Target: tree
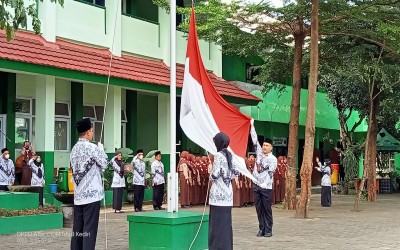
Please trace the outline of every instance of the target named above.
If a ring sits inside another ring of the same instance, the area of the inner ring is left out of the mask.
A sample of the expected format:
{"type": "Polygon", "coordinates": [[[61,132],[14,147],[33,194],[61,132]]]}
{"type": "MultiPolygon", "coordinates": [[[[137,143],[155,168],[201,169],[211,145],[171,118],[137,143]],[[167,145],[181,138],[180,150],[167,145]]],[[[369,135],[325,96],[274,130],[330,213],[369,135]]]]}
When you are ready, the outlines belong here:
{"type": "MultiPolygon", "coordinates": [[[[303,56],[306,45],[306,38],[310,35],[311,11],[311,0],[292,1],[281,8],[275,8],[265,1],[261,1],[257,4],[249,4],[244,1],[234,1],[228,4],[223,3],[219,0],[210,0],[208,1],[198,1],[196,6],[198,34],[201,38],[221,44],[224,53],[242,56],[252,56],[257,55],[263,59],[266,63],[260,68],[265,70],[257,79],[263,85],[267,87],[275,86],[274,82],[279,82],[279,77],[290,75],[292,69],[293,85],[290,122],[289,127],[288,160],[289,167],[285,200],[285,209],[296,209],[296,160],[298,137],[301,79],[303,56]],[[279,55],[292,60],[282,60],[279,55]]],[[[387,24],[386,20],[395,21],[397,17],[390,9],[380,13],[376,13],[376,9],[392,7],[400,4],[397,0],[355,0],[351,1],[337,0],[319,1],[319,23],[321,38],[337,35],[358,37],[365,40],[377,41],[375,32],[369,25],[371,19],[382,24],[387,24]]],[[[169,10],[169,0],[152,0],[158,5],[169,10]]],[[[178,13],[189,14],[190,8],[178,8],[178,13]]],[[[394,39],[390,44],[384,44],[385,48],[389,48],[396,43],[394,39]]],[[[180,28],[187,29],[187,23],[183,22],[180,28]]]]}
{"type": "MultiPolygon", "coordinates": [[[[341,109],[349,112],[353,109],[357,109],[361,115],[361,118],[366,117],[368,122],[368,128],[365,149],[365,160],[363,176],[358,194],[355,203],[354,209],[357,211],[360,198],[364,185],[365,180],[368,178],[368,201],[376,201],[376,189],[375,185],[376,167],[376,138],[378,131],[378,122],[382,122],[395,116],[394,121],[398,120],[399,115],[399,111],[392,107],[390,112],[389,106],[399,102],[400,94],[400,73],[397,66],[400,62],[400,55],[393,52],[396,48],[386,48],[382,46],[384,42],[374,43],[358,38],[346,37],[331,37],[339,43],[330,42],[329,46],[333,55],[337,55],[337,59],[340,59],[341,63],[334,61],[326,61],[322,63],[323,67],[323,84],[327,89],[333,103],[341,109]],[[340,95],[335,92],[335,86],[342,90],[340,95]],[[380,107],[384,108],[381,112],[380,107]]],[[[345,138],[342,138],[343,143],[350,149],[354,146],[350,132],[345,138]]],[[[389,127],[394,127],[395,123],[393,121],[389,127]]]]}
{"type": "MultiPolygon", "coordinates": [[[[40,33],[40,29],[41,23],[38,17],[37,6],[36,1],[28,6],[25,6],[25,0],[0,0],[0,29],[5,30],[6,34],[7,41],[9,41],[13,38],[15,33],[20,27],[25,28],[27,27],[27,20],[29,16],[32,18],[32,23],[33,29],[37,35],[40,33]]],[[[60,5],[64,5],[64,0],[51,0],[51,2],[57,1],[60,5]]]]}
{"type": "Polygon", "coordinates": [[[309,207],[311,194],[311,178],[313,166],[313,153],[315,134],[315,120],[316,98],[318,75],[318,64],[319,56],[318,47],[319,37],[318,32],[319,32],[318,9],[318,0],[312,0],[312,7],[311,30],[310,59],[311,57],[310,66],[310,70],[308,88],[308,100],[306,121],[306,129],[304,155],[301,170],[301,191],[299,203],[295,215],[296,218],[308,218],[309,207]]]}

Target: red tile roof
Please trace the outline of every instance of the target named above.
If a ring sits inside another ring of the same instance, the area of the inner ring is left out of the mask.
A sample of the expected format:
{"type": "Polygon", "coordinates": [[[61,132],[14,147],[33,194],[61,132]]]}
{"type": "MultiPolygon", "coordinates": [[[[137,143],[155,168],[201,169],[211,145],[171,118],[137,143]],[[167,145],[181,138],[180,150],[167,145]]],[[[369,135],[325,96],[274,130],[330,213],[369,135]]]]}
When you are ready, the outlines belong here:
{"type": "MultiPolygon", "coordinates": [[[[56,43],[50,43],[46,41],[41,36],[22,31],[17,32],[16,37],[10,42],[6,42],[5,34],[2,30],[0,33],[0,58],[5,59],[22,62],[84,72],[100,75],[108,75],[110,59],[111,54],[107,49],[95,48],[61,40],[57,40],[56,43]]],[[[112,63],[111,76],[113,77],[137,81],[151,84],[155,84],[169,86],[169,68],[161,61],[146,59],[132,56],[122,55],[122,57],[114,57],[112,63]]],[[[251,100],[260,101],[260,99],[248,93],[234,85],[215,75],[213,73],[209,73],[210,78],[217,90],[221,95],[251,100]]],[[[177,87],[181,88],[183,83],[184,65],[177,65],[177,87]]]]}

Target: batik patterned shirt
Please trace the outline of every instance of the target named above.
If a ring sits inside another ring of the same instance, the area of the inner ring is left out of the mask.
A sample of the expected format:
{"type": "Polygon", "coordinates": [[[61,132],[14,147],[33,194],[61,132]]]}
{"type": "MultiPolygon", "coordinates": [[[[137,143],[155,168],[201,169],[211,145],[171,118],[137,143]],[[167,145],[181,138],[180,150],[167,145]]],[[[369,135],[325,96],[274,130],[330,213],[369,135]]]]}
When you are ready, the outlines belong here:
{"type": "Polygon", "coordinates": [[[115,158],[117,157],[114,157],[111,161],[113,169],[114,170],[112,183],[111,187],[116,188],[121,187],[125,187],[125,178],[123,175],[122,177],[120,176],[121,168],[118,164],[115,158]]]}
{"type": "Polygon", "coordinates": [[[210,189],[209,204],[215,206],[233,206],[233,191],[231,183],[234,178],[238,176],[239,172],[234,160],[232,163],[232,170],[229,169],[227,160],[225,155],[223,152],[219,152],[214,155],[214,162],[212,167],[212,171],[210,176],[212,183],[212,185],[210,189]]]}
{"type": "Polygon", "coordinates": [[[145,184],[146,165],[144,161],[135,156],[132,161],[133,170],[134,174],[133,179],[133,185],[139,185],[144,186],[145,184]]]}
{"type": "Polygon", "coordinates": [[[3,186],[13,185],[15,178],[15,167],[13,161],[10,159],[5,159],[1,157],[0,158],[0,185],[3,186]]]}
{"type": "Polygon", "coordinates": [[[74,146],[71,151],[70,161],[73,170],[74,190],[74,205],[83,205],[99,201],[104,198],[104,189],[103,189],[101,173],[107,168],[108,160],[107,156],[103,150],[102,150],[96,145],[83,138],[79,138],[78,142],[74,146]]]}
{"type": "Polygon", "coordinates": [[[28,163],[28,166],[31,168],[32,172],[31,182],[31,186],[38,187],[43,187],[45,183],[44,175],[45,175],[44,171],[44,167],[42,163],[38,166],[35,164],[33,159],[30,159],[28,163]],[[39,177],[39,171],[41,171],[41,177],[39,177]]]}
{"type": "Polygon", "coordinates": [[[152,163],[151,168],[151,172],[153,179],[153,184],[155,183],[158,185],[163,184],[165,183],[164,172],[164,166],[162,162],[157,160],[156,160],[152,163]]]}
{"type": "Polygon", "coordinates": [[[257,135],[255,130],[253,126],[252,125],[251,131],[251,135],[252,141],[256,150],[257,158],[256,160],[256,164],[253,171],[253,175],[256,179],[257,180],[259,185],[261,185],[265,183],[267,189],[272,189],[273,185],[274,178],[273,178],[275,170],[276,170],[277,166],[277,158],[271,153],[265,154],[262,152],[262,148],[258,142],[257,135]],[[260,173],[258,170],[258,165],[260,165],[260,173]]]}
{"type": "Polygon", "coordinates": [[[317,167],[317,170],[321,172],[323,175],[321,182],[321,186],[331,186],[331,169],[330,167],[326,165],[322,165],[321,162],[318,162],[319,167],[317,167]]]}

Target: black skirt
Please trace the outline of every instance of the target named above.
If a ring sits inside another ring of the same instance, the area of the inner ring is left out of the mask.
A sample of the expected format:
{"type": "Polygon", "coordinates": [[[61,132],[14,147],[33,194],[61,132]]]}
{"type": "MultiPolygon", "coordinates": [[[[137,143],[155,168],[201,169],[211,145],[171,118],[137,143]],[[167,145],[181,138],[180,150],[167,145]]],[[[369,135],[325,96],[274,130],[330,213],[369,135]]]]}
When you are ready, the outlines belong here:
{"type": "Polygon", "coordinates": [[[113,188],[113,203],[112,208],[118,211],[121,210],[122,206],[122,202],[123,190],[125,188],[121,187],[117,187],[119,188],[113,188]]]}
{"type": "Polygon", "coordinates": [[[322,206],[327,207],[331,206],[331,186],[322,186],[321,191],[321,204],[322,206]]]}
{"type": "Polygon", "coordinates": [[[232,217],[231,213],[232,207],[220,206],[210,206],[209,223],[209,235],[208,250],[233,250],[233,242],[232,221],[232,217]]]}

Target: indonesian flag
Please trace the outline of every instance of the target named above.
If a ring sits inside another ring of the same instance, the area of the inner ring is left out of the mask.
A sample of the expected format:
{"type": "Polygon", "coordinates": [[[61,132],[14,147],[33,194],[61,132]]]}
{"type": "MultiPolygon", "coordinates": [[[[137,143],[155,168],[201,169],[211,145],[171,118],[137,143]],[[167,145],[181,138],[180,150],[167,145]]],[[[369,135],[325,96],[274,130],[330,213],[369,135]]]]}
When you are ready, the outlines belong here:
{"type": "Polygon", "coordinates": [[[230,144],[228,149],[233,155],[232,160],[236,162],[241,173],[256,182],[251,173],[247,170],[244,159],[246,155],[247,144],[249,135],[251,118],[241,113],[233,106],[227,102],[218,94],[210,80],[202,61],[199,47],[195,21],[194,9],[192,8],[189,33],[183,85],[181,98],[180,125],[188,138],[212,154],[216,154],[217,150],[213,140],[214,136],[220,132],[225,133],[230,139],[230,144]]]}

